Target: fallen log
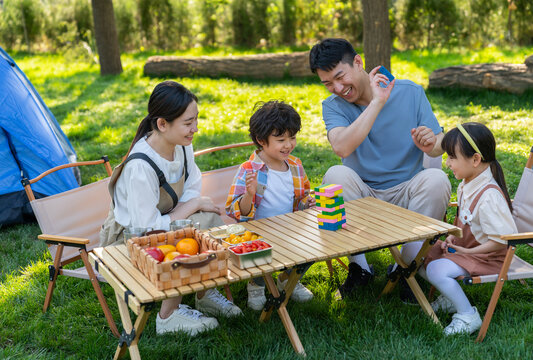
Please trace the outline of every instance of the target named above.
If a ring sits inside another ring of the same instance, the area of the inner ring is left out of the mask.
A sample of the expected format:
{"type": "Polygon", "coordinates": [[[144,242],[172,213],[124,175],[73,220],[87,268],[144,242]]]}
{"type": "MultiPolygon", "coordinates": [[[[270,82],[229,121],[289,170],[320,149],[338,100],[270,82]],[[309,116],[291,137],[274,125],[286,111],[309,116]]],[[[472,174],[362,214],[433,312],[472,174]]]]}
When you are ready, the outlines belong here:
{"type": "Polygon", "coordinates": [[[233,78],[244,77],[261,79],[268,78],[282,78],[286,76],[295,77],[304,77],[313,75],[309,67],[309,52],[297,52],[288,54],[263,54],[239,56],[215,57],[202,56],[198,57],[158,56],[153,56],[148,59],[144,66],[144,74],[148,76],[166,76],[170,75],[178,77],[199,76],[217,77],[224,76],[233,78]]]}
{"type": "Polygon", "coordinates": [[[432,72],[429,78],[429,88],[436,88],[456,87],[474,89],[488,89],[513,93],[520,94],[529,89],[533,89],[533,56],[529,56],[526,60],[525,64],[506,64],[502,63],[488,64],[481,64],[461,66],[454,66],[436,70],[432,72]]]}

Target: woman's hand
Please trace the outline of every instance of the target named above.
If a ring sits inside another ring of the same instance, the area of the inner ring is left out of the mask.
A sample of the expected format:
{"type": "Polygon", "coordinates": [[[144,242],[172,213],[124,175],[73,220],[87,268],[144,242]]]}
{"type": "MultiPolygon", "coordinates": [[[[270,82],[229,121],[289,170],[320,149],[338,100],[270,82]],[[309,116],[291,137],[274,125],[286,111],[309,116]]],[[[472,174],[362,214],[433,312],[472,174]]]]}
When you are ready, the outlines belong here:
{"type": "Polygon", "coordinates": [[[196,197],[197,205],[197,211],[214,212],[218,214],[219,216],[221,213],[221,209],[213,203],[212,199],[210,197],[206,196],[201,196],[197,198],[196,197]]]}

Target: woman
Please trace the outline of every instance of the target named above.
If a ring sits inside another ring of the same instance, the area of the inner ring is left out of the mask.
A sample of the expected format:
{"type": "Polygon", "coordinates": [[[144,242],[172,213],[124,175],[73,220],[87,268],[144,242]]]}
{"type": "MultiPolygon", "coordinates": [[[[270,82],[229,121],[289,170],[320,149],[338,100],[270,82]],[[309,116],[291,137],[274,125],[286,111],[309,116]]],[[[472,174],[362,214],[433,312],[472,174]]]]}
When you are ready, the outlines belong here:
{"type": "MultiPolygon", "coordinates": [[[[198,130],[198,109],[196,96],[183,86],[173,81],[164,81],[155,87],[149,99],[148,114],[140,123],[125,161],[114,170],[109,186],[112,202],[109,214],[100,234],[101,246],[117,245],[123,242],[123,232],[125,227],[147,228],[169,230],[171,221],[194,216],[194,221],[200,221],[202,229],[223,224],[219,216],[220,210],[209,197],[200,196],[201,186],[201,173],[194,161],[192,142],[194,135],[198,130]]],[[[191,335],[218,326],[217,319],[205,316],[199,311],[181,303],[181,296],[163,301],[156,322],[156,329],[158,334],[177,331],[184,331],[191,335]]],[[[233,316],[242,314],[240,309],[214,289],[196,293],[196,307],[212,314],[233,316]]]]}

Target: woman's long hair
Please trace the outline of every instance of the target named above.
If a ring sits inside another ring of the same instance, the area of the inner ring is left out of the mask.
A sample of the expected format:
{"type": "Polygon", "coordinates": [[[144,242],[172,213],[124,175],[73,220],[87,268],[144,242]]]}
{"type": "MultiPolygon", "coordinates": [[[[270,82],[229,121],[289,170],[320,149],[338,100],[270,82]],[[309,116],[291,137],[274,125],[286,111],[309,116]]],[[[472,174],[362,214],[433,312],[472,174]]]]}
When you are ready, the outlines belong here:
{"type": "Polygon", "coordinates": [[[126,156],[127,157],[135,144],[142,138],[152,131],[158,131],[157,124],[157,119],[162,118],[171,123],[185,112],[187,108],[192,101],[197,101],[197,97],[190,91],[182,85],[174,81],[163,81],[155,87],[149,99],[148,108],[148,114],[140,123],[134,138],[126,156]]]}
{"type": "MultiPolygon", "coordinates": [[[[504,195],[510,210],[512,211],[512,204],[508,192],[502,168],[495,156],[496,143],[492,132],[483,124],[475,122],[461,124],[471,137],[481,152],[482,158],[482,162],[490,164],[492,174],[502,191],[504,195]]],[[[456,157],[456,148],[457,144],[460,152],[465,158],[472,158],[476,152],[465,137],[461,133],[456,127],[447,133],[444,137],[441,144],[442,148],[449,156],[456,157]]]]}

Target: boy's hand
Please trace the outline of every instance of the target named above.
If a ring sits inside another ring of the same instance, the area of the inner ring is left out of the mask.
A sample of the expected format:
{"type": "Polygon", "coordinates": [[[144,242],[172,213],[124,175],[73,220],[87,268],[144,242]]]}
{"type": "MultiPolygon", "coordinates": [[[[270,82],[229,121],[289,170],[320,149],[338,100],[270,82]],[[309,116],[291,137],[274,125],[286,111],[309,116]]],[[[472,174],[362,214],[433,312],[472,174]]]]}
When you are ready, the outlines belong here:
{"type": "Polygon", "coordinates": [[[425,153],[429,153],[433,149],[435,145],[437,140],[436,136],[431,129],[425,126],[421,126],[415,129],[411,129],[411,135],[414,143],[419,149],[425,153]]]}
{"type": "Polygon", "coordinates": [[[316,206],[316,200],[314,196],[308,195],[308,202],[307,200],[308,208],[310,208],[316,206]]]}
{"type": "Polygon", "coordinates": [[[247,171],[245,180],[246,182],[246,192],[253,198],[255,195],[257,191],[257,172],[248,172],[247,171]]]}

